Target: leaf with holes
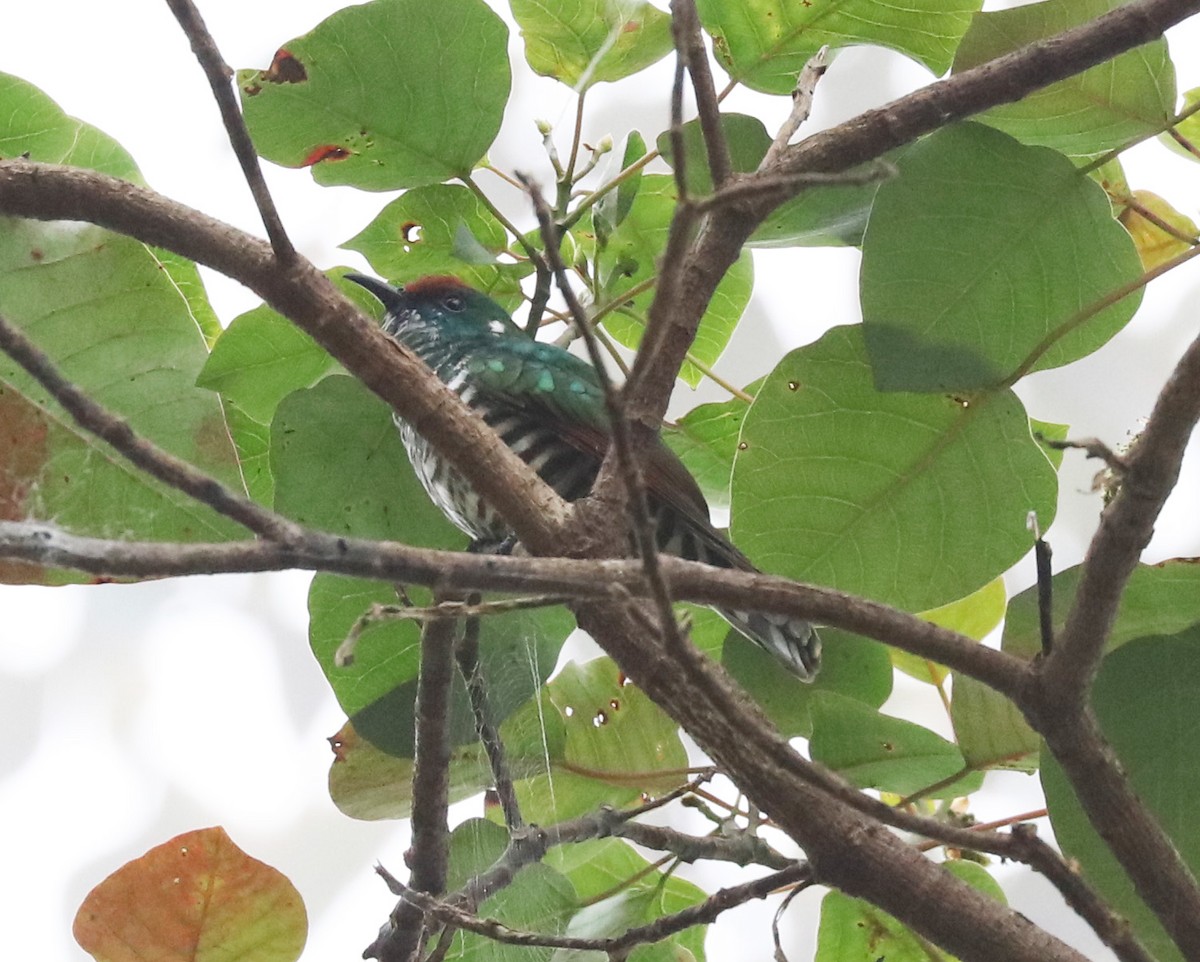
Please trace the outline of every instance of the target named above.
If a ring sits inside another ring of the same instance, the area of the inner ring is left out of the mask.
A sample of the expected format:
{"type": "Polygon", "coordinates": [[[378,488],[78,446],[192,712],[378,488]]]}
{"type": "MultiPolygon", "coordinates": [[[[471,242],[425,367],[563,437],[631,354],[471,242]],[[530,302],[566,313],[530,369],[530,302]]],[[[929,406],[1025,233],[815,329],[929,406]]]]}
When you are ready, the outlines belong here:
{"type": "Polygon", "coordinates": [[[508,242],[507,232],[475,195],[465,187],[441,184],[410,190],[384,207],[366,228],[340,246],[363,254],[376,272],[394,283],[402,285],[427,275],[452,274],[484,292],[511,310],[521,303],[522,295],[519,280],[533,270],[530,262],[498,263],[495,258],[506,251],[508,242]],[[459,240],[463,231],[492,258],[486,263],[471,263],[464,259],[459,240]]]}
{"type": "Polygon", "coordinates": [[[620,805],[632,802],[642,793],[654,794],[673,788],[686,780],[687,759],[676,724],[624,677],[611,658],[599,658],[583,664],[569,662],[535,699],[513,714],[500,731],[510,758],[524,766],[545,762],[545,773],[517,782],[516,786],[526,820],[545,824],[582,814],[602,804],[620,805]]]}
{"type": "Polygon", "coordinates": [[[377,0],[337,11],[306,35],[283,44],[266,70],[239,69],[237,80],[244,115],[257,150],[264,158],[287,167],[311,167],[314,179],[324,185],[345,184],[369,190],[387,190],[431,184],[468,174],[488,150],[497,133],[510,90],[506,26],[481,0],[446,0],[433,6],[422,0],[377,0]]]}

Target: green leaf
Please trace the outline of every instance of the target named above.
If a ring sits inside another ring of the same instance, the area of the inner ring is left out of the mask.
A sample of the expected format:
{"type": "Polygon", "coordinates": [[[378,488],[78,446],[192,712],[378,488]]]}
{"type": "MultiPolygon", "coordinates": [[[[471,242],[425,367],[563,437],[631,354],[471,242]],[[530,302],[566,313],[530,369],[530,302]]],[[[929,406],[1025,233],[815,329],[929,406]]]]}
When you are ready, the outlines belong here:
{"type": "Polygon", "coordinates": [[[582,814],[602,804],[620,805],[632,802],[643,793],[656,794],[673,788],[686,780],[687,756],[680,739],[677,725],[624,676],[609,658],[599,658],[582,665],[571,662],[546,686],[539,700],[525,705],[508,720],[501,732],[510,759],[531,768],[542,762],[543,773],[516,783],[522,811],[528,821],[545,824],[582,814]]]}
{"type": "Polygon", "coordinates": [[[464,230],[474,242],[493,256],[506,252],[509,237],[503,227],[467,187],[440,184],[410,190],[384,207],[367,228],[340,246],[363,254],[377,273],[395,283],[404,284],[430,274],[454,274],[512,310],[523,300],[518,280],[533,270],[527,261],[513,263],[472,263],[464,259],[460,236],[464,230]]]}
{"type": "Polygon", "coordinates": [[[223,403],[228,429],[236,451],[243,483],[249,496],[260,504],[268,506],[274,504],[274,483],[269,464],[270,436],[269,428],[245,414],[236,404],[228,401],[223,403]]]}
{"type": "MultiPolygon", "coordinates": [[[[280,402],[293,391],[310,387],[323,377],[340,369],[339,365],[307,334],[290,321],[264,304],[236,317],[218,339],[197,381],[198,386],[219,392],[223,398],[236,404],[247,415],[263,425],[269,425],[280,402]]],[[[379,302],[359,285],[340,279],[346,268],[338,268],[329,275],[341,292],[368,314],[377,315],[380,310],[379,302]]]]}
{"type": "MultiPolygon", "coordinates": [[[[657,276],[657,262],[663,253],[676,201],[675,183],[670,175],[646,175],[627,217],[613,234],[606,248],[598,254],[597,266],[601,289],[598,302],[621,297],[626,305],[603,319],[603,328],[620,343],[632,349],[639,344],[645,325],[645,314],[653,297],[653,290],[647,290],[631,299],[622,297],[630,288],[657,276]]],[[[700,325],[690,353],[705,365],[713,366],[724,350],[748,303],[753,283],[752,255],[744,251],[718,285],[700,325]]],[[[685,364],[679,376],[694,387],[704,376],[693,365],[685,364]]]]}
{"type": "Polygon", "coordinates": [[[267,70],[238,70],[237,79],[244,114],[259,154],[286,167],[312,166],[314,179],[322,185],[345,184],[369,190],[389,190],[426,185],[468,174],[489,148],[499,128],[510,87],[506,27],[482,0],[447,0],[432,6],[423,0],[376,0],[339,10],[307,34],[283,45],[267,70]]]}
{"type": "MultiPolygon", "coordinates": [[[[662,438],[681,459],[699,484],[711,507],[722,508],[728,507],[733,463],[743,418],[750,407],[747,402],[735,397],[726,401],[700,405],[663,429],[662,438]]],[[[761,379],[746,387],[745,391],[753,395],[761,384],[761,379]]]]}
{"type": "Polygon", "coordinates": [[[951,718],[957,743],[967,764],[978,770],[1003,769],[1031,772],[1037,770],[1040,739],[1029,727],[1020,711],[1011,701],[977,680],[960,673],[954,673],[952,686],[951,718]]]}
{"type": "MultiPolygon", "coordinates": [[[[409,818],[412,808],[413,760],[385,753],[359,734],[348,721],[330,741],[334,751],[334,760],[329,771],[328,784],[331,799],[340,811],[349,817],[366,821],[409,818]]],[[[451,803],[466,799],[483,791],[493,783],[491,772],[482,744],[457,745],[452,752],[448,772],[449,782],[448,795],[451,803]]]]}
{"type": "Polygon", "coordinates": [[[1034,418],[1030,418],[1030,427],[1034,436],[1039,442],[1046,456],[1057,471],[1061,466],[1064,450],[1048,445],[1046,441],[1065,441],[1068,435],[1070,425],[1044,421],[1034,418]]]}
{"type": "Polygon", "coordinates": [[[307,525],[340,534],[399,541],[415,545],[450,549],[463,547],[465,539],[432,503],[413,473],[386,405],[352,377],[336,375],[324,378],[313,387],[292,392],[278,405],[271,428],[271,468],[276,481],[276,509],[307,525]]]}
{"type": "Polygon", "coordinates": [[[553,78],[580,91],[598,82],[615,81],[636,73],[663,58],[672,48],[669,16],[642,0],[510,0],[510,8],[525,41],[526,60],[536,73],[553,78]]]}
{"type": "MultiPolygon", "coordinates": [[[[606,838],[553,847],[543,861],[567,877],[574,887],[578,901],[586,907],[575,915],[568,928],[568,934],[580,937],[595,938],[621,935],[628,929],[680,911],[703,901],[707,895],[699,887],[673,874],[666,874],[656,869],[627,843],[618,839],[606,838]]],[[[703,949],[706,926],[693,926],[658,943],[639,947],[629,958],[637,962],[679,962],[681,949],[700,962],[705,958],[703,949]]]]}
{"type": "Polygon", "coordinates": [[[116,141],[96,128],[64,113],[54,101],[38,88],[19,78],[0,71],[0,157],[17,157],[27,154],[31,160],[86,168],[140,184],[144,181],[133,159],[116,141]]]}
{"type": "MultiPolygon", "coordinates": [[[[882,958],[889,962],[931,962],[929,943],[915,935],[893,917],[865,901],[852,898],[838,891],[829,891],[822,901],[815,962],[879,962],[882,958]]],[[[942,864],[947,871],[1003,904],[1006,900],[1000,887],[984,868],[969,861],[951,861],[942,864]]],[[[935,957],[942,962],[954,962],[953,957],[939,952],[935,957]]]]}
{"type": "MultiPolygon", "coordinates": [[[[420,662],[420,630],[414,621],[381,620],[360,635],[353,664],[339,668],[334,655],[358,619],[376,605],[397,605],[396,588],[386,583],[323,574],[315,577],[309,592],[310,645],[343,710],[350,716],[357,732],[380,749],[398,757],[411,757],[414,735],[414,705],[420,662]]],[[[487,685],[493,724],[498,725],[539,690],[552,670],[564,640],[574,627],[573,617],[562,607],[546,608],[485,616],[480,623],[480,666],[487,685]]],[[[461,679],[456,675],[453,683],[450,728],[454,745],[467,745],[475,741],[475,727],[461,679]]],[[[413,601],[418,604],[430,604],[428,592],[413,590],[413,601]]]]}
{"type": "Polygon", "coordinates": [[[1140,291],[1079,324],[1080,312],[1141,274],[1140,262],[1128,233],[1114,220],[1106,194],[1057,152],[1025,146],[1003,134],[976,123],[942,129],[907,151],[899,162],[900,176],[880,185],[863,242],[861,289],[865,333],[877,384],[883,390],[968,391],[999,384],[1017,374],[1061,366],[1097,350],[1128,322],[1140,302],[1140,291]]]}
{"type": "MultiPolygon", "coordinates": [[[[242,486],[219,400],[193,385],[207,354],[204,336],[214,321],[194,265],[123,236],[84,224],[1,218],[0,223],[0,310],[45,353],[68,381],[121,417],[139,434],[237,490],[242,486]]],[[[136,470],[106,444],[82,429],[27,375],[6,357],[0,360],[0,416],[9,444],[0,451],[0,518],[49,520],[76,533],[109,538],[141,538],[174,541],[218,541],[246,535],[244,529],[187,496],[136,470]]],[[[125,150],[101,132],[66,115],[39,90],[15,78],[0,74],[0,155],[28,154],[37,161],[87,166],[140,182],[140,175],[125,150]]],[[[0,581],[59,583],[79,576],[20,563],[0,565],[0,581]]]]}
{"type": "Polygon", "coordinates": [[[823,186],[806,188],[795,197],[774,209],[749,238],[748,247],[759,248],[837,246],[860,247],[879,183],[856,186],[823,186]]]}
{"type": "MultiPolygon", "coordinates": [[[[643,172],[640,168],[616,187],[603,195],[593,208],[593,224],[596,232],[598,247],[603,248],[614,230],[622,223],[629,212],[640,188],[643,172]]],[[[645,141],[639,131],[634,130],[627,133],[620,170],[624,171],[647,154],[645,141]]]]}
{"type": "MultiPolygon", "coordinates": [[[[1158,39],[1011,103],[995,107],[978,116],[981,121],[1005,131],[1025,143],[1050,147],[1070,156],[1092,156],[1162,130],[1174,112],[1175,78],[1165,39],[1158,39]]],[[[954,60],[954,72],[959,72],[1096,18],[1120,5],[1120,0],[1045,0],[1035,3],[977,14],[962,41],[954,60]]]]}
{"type": "MultiPolygon", "coordinates": [[[[1175,559],[1153,565],[1139,564],[1129,578],[1108,642],[1109,649],[1116,649],[1132,639],[1150,635],[1174,635],[1200,622],[1200,562],[1195,559],[1175,559]]],[[[1006,652],[1030,658],[1041,651],[1037,588],[1033,586],[1014,597],[1008,607],[1002,646],[1006,652]]],[[[1058,572],[1051,581],[1054,604],[1052,623],[1056,633],[1062,630],[1073,604],[1083,570],[1081,565],[1058,572]]]]}
{"type": "Polygon", "coordinates": [[[956,47],[982,3],[975,0],[913,0],[904,4],[888,0],[840,0],[807,4],[785,0],[700,0],[697,5],[704,28],[712,35],[715,54],[732,78],[760,92],[790,94],[804,63],[824,45],[836,48],[866,44],[885,46],[913,58],[939,76],[950,67],[956,47]]]}
{"type": "MultiPolygon", "coordinates": [[[[882,714],[855,700],[824,692],[812,702],[813,731],[810,743],[812,758],[834,770],[860,788],[881,790],[904,796],[915,794],[964,772],[967,766],[958,747],[926,728],[907,721],[882,714]]],[[[933,798],[950,798],[962,796],[978,789],[982,783],[982,773],[970,773],[948,785],[928,793],[933,798]]]]}
{"type": "MultiPolygon", "coordinates": [[[[1200,790],[1200,718],[1194,709],[1200,696],[1200,629],[1195,626],[1177,635],[1145,637],[1131,641],[1105,658],[1092,691],[1092,706],[1133,790],[1149,809],[1193,872],[1200,870],[1200,829],[1194,816],[1194,802],[1200,790]]],[[[1055,835],[1065,854],[1081,863],[1084,877],[1130,925],[1154,958],[1179,961],[1183,958],[1144,903],[1137,897],[1128,878],[1090,824],[1058,763],[1047,750],[1042,757],[1041,778],[1055,835]]]]}
{"type": "Polygon", "coordinates": [[[1047,527],[1055,514],[1056,474],[1031,436],[1027,417],[1017,398],[1009,390],[977,398],[969,404],[950,397],[876,392],[857,327],[832,329],[817,342],[787,355],[767,378],[745,418],[733,473],[731,529],[736,544],[765,570],[867,596],[911,611],[922,611],[972,593],[1018,561],[1032,546],[1024,522],[1029,510],[1036,510],[1047,527]]]}
{"type": "MultiPolygon", "coordinates": [[[[578,907],[571,884],[547,864],[537,863],[523,868],[510,884],[483,901],[477,910],[482,917],[496,919],[511,929],[556,934],[562,934],[569,918],[578,907]]],[[[458,890],[473,877],[487,870],[503,854],[508,842],[508,833],[502,827],[481,819],[471,819],[457,826],[451,834],[448,870],[448,890],[458,890]]],[[[550,950],[531,950],[526,947],[502,944],[484,936],[460,931],[454,937],[445,959],[478,962],[526,962],[549,958],[550,950]]]]}
{"type": "MultiPolygon", "coordinates": [[[[720,117],[722,130],[728,145],[732,170],[736,173],[751,173],[758,167],[771,144],[771,138],[761,120],[755,117],[734,113],[722,113],[720,117]]],[[[693,194],[710,194],[714,189],[702,130],[698,119],[684,124],[680,129],[683,140],[685,164],[685,177],[689,192],[693,194]]],[[[665,161],[674,169],[676,165],[670,131],[665,131],[657,137],[656,146],[665,161]]]]}
{"type": "MultiPolygon", "coordinates": [[[[1200,622],[1200,564],[1190,558],[1136,567],[1129,580],[1108,642],[1110,651],[1133,639],[1151,635],[1174,635],[1200,622]]],[[[951,712],[957,739],[965,757],[976,767],[1003,767],[1031,771],[1036,768],[1040,740],[1009,700],[970,678],[955,676],[951,712]]],[[[1033,586],[1009,601],[1001,647],[1008,653],[1031,659],[1042,649],[1037,586],[1033,586]]],[[[1061,631],[1071,610],[1083,569],[1078,566],[1060,572],[1052,578],[1053,612],[1053,631],[1061,631]]]]}

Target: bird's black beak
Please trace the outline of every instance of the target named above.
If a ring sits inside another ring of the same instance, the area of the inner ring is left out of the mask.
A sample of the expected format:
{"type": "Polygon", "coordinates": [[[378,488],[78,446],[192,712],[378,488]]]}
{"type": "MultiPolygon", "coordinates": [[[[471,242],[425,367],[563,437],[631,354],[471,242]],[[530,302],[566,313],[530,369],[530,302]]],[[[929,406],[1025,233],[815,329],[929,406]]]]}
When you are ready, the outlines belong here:
{"type": "Polygon", "coordinates": [[[347,273],[342,277],[361,286],[370,292],[382,303],[389,314],[397,315],[407,309],[407,304],[403,289],[395,287],[383,281],[369,276],[356,273],[347,273]]]}

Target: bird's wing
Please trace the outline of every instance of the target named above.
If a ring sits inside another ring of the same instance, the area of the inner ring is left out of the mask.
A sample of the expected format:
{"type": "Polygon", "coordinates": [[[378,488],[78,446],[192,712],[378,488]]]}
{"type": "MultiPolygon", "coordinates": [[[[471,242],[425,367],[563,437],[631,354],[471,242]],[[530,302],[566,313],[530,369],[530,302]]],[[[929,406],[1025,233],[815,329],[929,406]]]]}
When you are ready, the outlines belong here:
{"type": "MultiPolygon", "coordinates": [[[[468,374],[481,393],[514,405],[555,423],[565,441],[584,454],[601,461],[608,451],[611,429],[603,389],[591,364],[554,345],[515,337],[505,339],[503,352],[472,352],[468,374]]],[[[656,497],[703,527],[711,527],[708,505],[696,481],[674,452],[660,440],[643,458],[643,473],[648,490],[656,497]]]]}

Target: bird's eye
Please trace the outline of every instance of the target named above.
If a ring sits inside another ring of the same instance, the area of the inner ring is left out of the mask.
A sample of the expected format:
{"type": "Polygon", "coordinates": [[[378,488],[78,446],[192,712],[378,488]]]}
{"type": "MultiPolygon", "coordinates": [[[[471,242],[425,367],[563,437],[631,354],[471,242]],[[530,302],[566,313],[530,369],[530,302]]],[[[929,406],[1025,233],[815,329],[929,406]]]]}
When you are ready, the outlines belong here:
{"type": "Polygon", "coordinates": [[[458,295],[450,295],[444,298],[443,304],[445,308],[453,312],[459,312],[463,310],[465,305],[464,299],[458,295]]]}

